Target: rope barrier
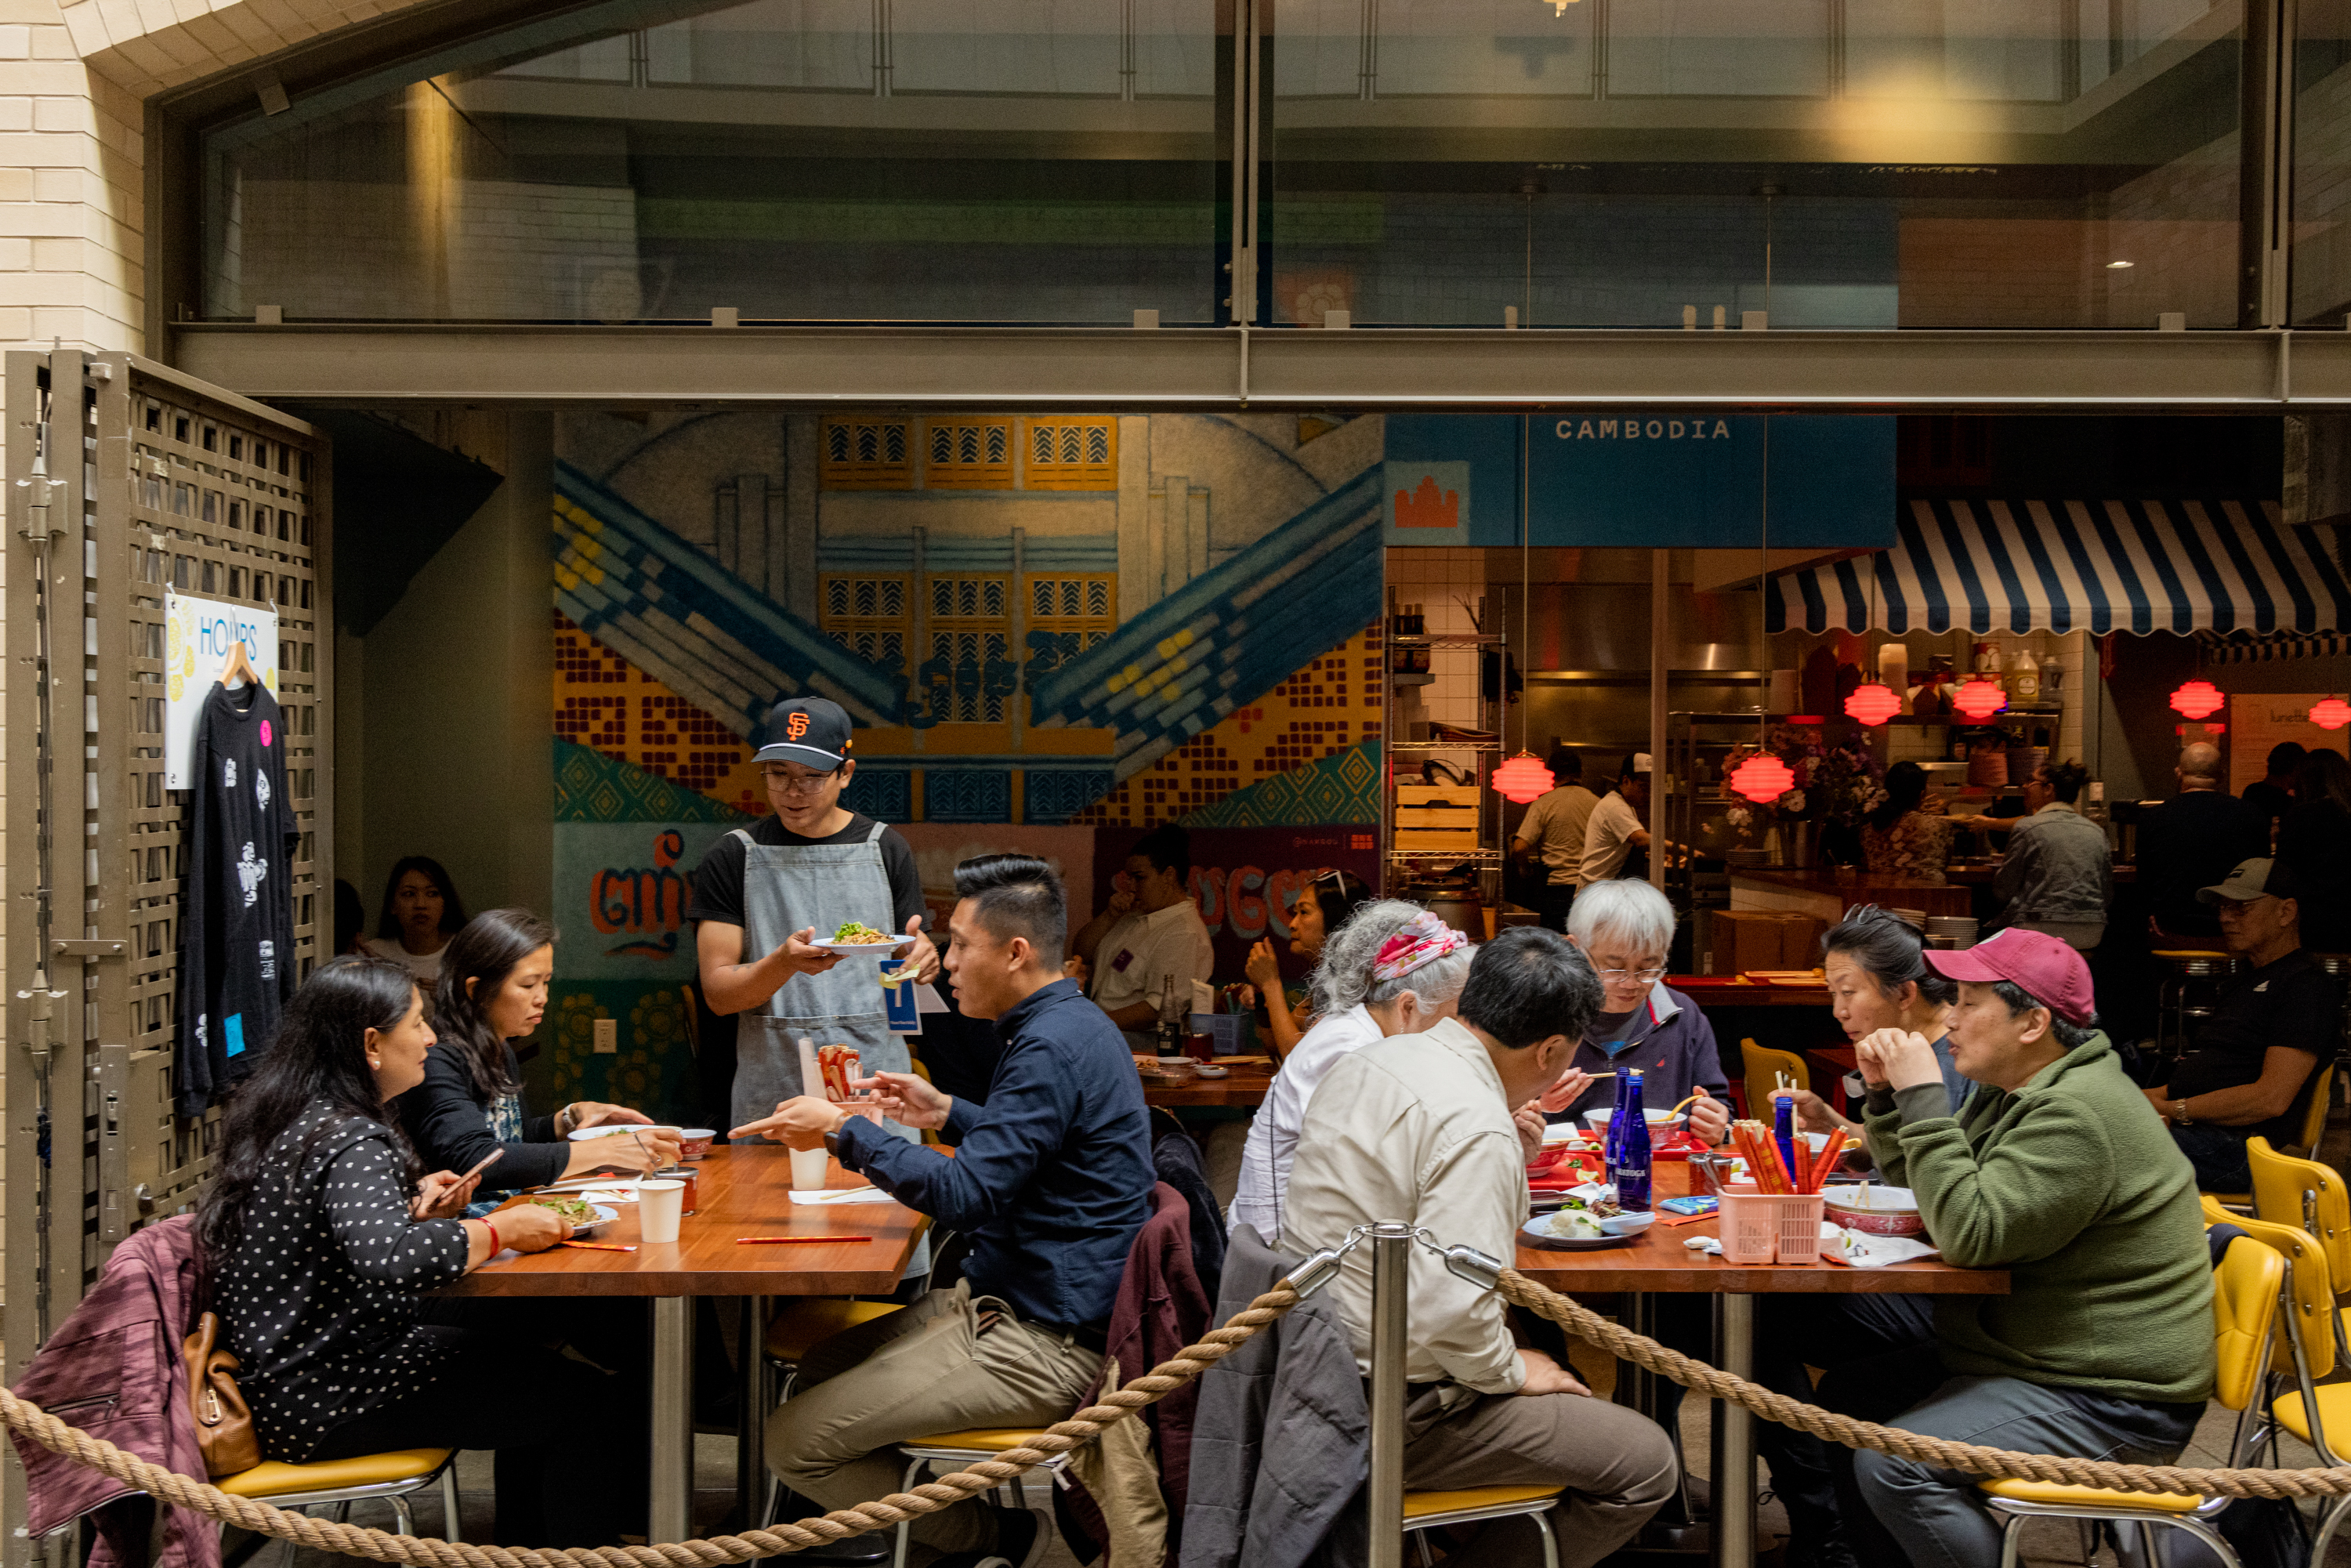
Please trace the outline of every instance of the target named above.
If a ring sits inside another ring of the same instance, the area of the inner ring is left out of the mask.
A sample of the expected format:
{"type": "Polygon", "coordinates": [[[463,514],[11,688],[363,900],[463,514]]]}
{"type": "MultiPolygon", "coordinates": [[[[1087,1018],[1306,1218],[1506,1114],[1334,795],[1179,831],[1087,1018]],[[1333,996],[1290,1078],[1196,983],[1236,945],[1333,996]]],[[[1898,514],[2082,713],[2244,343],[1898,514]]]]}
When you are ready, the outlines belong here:
{"type": "Polygon", "coordinates": [[[52,1416],[0,1387],[0,1422],[52,1451],[102,1471],[168,1503],[246,1530],[313,1549],[417,1568],[709,1568],[799,1551],[878,1530],[959,1503],[1096,1439],[1103,1429],[1191,1382],[1296,1305],[1301,1297],[1284,1281],[1184,1351],[1040,1435],[1034,1443],[880,1500],[768,1530],[677,1542],[594,1548],[509,1548],[400,1535],[320,1519],[232,1494],[146,1461],[52,1416]]]}
{"type": "MultiPolygon", "coordinates": [[[[173,1506],[306,1547],[414,1568],[709,1568],[799,1551],[884,1528],[959,1503],[1096,1439],[1104,1428],[1188,1384],[1295,1306],[1301,1298],[1286,1280],[1173,1358],[1040,1434],[1033,1444],[880,1500],[768,1530],[644,1546],[518,1549],[406,1536],[319,1519],[225,1492],[131,1455],[0,1387],[0,1422],[57,1454],[101,1470],[173,1506]]],[[[2120,1490],[2289,1499],[2351,1495],[2351,1469],[2210,1469],[2140,1465],[1991,1448],[1862,1421],[1800,1401],[1707,1364],[1617,1324],[1505,1267],[1496,1285],[1499,1293],[1613,1355],[1756,1415],[1848,1448],[1865,1448],[1967,1473],[2120,1490]]]]}
{"type": "Polygon", "coordinates": [[[1580,1304],[1505,1267],[1496,1287],[1505,1299],[1535,1312],[1604,1350],[1713,1398],[1733,1402],[1758,1416],[1849,1448],[1872,1449],[1941,1468],[1992,1478],[2009,1478],[2118,1490],[2265,1498],[2331,1498],[2351,1493],[2351,1469],[2206,1469],[2130,1464],[1991,1448],[1862,1421],[1802,1402],[1706,1364],[1607,1321],[1580,1304]]]}

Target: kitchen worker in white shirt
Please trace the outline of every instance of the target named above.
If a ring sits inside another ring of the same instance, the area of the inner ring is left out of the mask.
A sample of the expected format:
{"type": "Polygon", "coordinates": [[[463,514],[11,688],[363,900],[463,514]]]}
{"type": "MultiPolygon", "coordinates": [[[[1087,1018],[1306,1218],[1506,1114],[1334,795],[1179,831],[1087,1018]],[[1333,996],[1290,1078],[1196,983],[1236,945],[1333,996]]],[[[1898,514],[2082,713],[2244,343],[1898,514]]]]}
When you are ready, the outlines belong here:
{"type": "Polygon", "coordinates": [[[1123,1030],[1136,1051],[1154,1051],[1162,999],[1170,983],[1182,1013],[1196,1011],[1191,984],[1209,981],[1214,956],[1207,930],[1188,888],[1190,863],[1188,832],[1170,823],[1147,833],[1128,855],[1124,869],[1130,886],[1114,893],[1104,910],[1076,933],[1071,945],[1091,979],[1087,995],[1123,1030]]]}
{"type": "MultiPolygon", "coordinates": [[[[1585,827],[1578,885],[1585,888],[1625,875],[1646,875],[1646,869],[1634,873],[1626,868],[1635,851],[1649,852],[1654,839],[1641,820],[1648,806],[1652,760],[1649,753],[1628,756],[1619,784],[1593,809],[1585,827]]],[[[1669,841],[1660,841],[1668,852],[1674,848],[1669,841]]]]}

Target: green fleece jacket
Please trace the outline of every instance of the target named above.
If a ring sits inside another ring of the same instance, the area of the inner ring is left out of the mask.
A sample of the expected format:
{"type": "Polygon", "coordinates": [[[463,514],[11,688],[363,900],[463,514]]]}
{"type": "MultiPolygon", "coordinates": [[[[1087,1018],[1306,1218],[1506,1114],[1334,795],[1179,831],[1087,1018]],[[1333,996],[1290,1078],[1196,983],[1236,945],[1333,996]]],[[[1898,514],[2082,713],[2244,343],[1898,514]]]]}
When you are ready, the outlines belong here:
{"type": "Polygon", "coordinates": [[[2210,1398],[2216,1375],[2210,1271],[2193,1171],[2157,1113],[2122,1071],[2103,1032],[2066,1053],[2014,1092],[1980,1085],[1955,1117],[1940,1080],[1899,1094],[1873,1089],[1865,1111],[1870,1148],[1886,1180],[1916,1192],[1929,1238],[1953,1265],[2008,1269],[2012,1291],[2006,1296],[1938,1296],[1935,1320],[1944,1364],[1954,1375],[2001,1375],[2152,1403],[2188,1402],[2210,1398]]]}

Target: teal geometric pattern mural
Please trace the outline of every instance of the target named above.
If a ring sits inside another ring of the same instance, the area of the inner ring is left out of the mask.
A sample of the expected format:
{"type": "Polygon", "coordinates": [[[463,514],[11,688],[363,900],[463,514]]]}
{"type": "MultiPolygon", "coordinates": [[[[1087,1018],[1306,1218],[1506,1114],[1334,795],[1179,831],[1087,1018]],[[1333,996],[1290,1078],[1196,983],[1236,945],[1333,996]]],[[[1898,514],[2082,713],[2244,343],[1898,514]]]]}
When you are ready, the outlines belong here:
{"type": "Polygon", "coordinates": [[[575,743],[558,738],[553,741],[555,789],[554,820],[559,822],[708,822],[743,825],[758,820],[697,792],[682,788],[660,777],[575,743]]]}
{"type": "Polygon", "coordinates": [[[1233,828],[1337,824],[1376,824],[1380,816],[1378,741],[1367,740],[1334,756],[1273,777],[1227,796],[1212,805],[1179,819],[1185,828],[1233,828]]]}

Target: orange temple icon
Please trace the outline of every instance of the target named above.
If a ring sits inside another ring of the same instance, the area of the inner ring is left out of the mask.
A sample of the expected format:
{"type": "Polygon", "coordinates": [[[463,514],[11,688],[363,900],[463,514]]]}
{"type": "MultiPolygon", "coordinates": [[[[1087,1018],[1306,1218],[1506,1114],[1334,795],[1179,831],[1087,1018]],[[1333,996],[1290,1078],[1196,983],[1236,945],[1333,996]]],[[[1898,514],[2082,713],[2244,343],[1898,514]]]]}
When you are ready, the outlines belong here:
{"type": "Polygon", "coordinates": [[[1398,528],[1456,528],[1459,527],[1460,497],[1454,490],[1440,491],[1433,476],[1424,476],[1413,492],[1399,490],[1395,494],[1395,526],[1398,528]]]}

